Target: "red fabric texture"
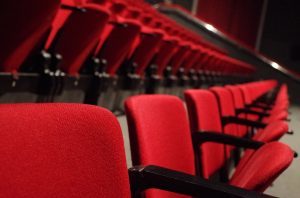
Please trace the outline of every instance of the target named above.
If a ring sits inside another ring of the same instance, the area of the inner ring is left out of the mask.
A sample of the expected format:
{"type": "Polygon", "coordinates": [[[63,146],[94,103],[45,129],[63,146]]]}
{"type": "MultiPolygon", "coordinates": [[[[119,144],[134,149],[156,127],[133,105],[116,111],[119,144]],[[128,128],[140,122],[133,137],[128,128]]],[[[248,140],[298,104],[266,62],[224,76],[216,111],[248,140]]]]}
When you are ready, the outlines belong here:
{"type": "Polygon", "coordinates": [[[75,104],[20,104],[18,105],[0,105],[0,115],[1,131],[0,146],[1,180],[1,196],[6,197],[66,197],[120,197],[131,197],[130,192],[129,181],[126,164],[124,147],[121,130],[117,120],[112,113],[104,109],[94,106],[75,104]]]}
{"type": "Polygon", "coordinates": [[[114,75],[119,67],[121,66],[121,64],[125,59],[130,52],[131,47],[140,33],[141,28],[139,24],[132,22],[128,21],[123,23],[127,25],[124,25],[120,24],[115,26],[104,43],[101,49],[97,54],[96,56],[107,61],[107,73],[111,75],[114,75]]]}
{"type": "MultiPolygon", "coordinates": [[[[233,99],[235,107],[235,110],[240,109],[246,108],[245,107],[245,105],[243,99],[242,93],[240,89],[236,86],[226,86],[227,89],[231,92],[233,99]]],[[[245,137],[246,134],[248,129],[247,126],[239,125],[238,126],[238,133],[245,137]]],[[[248,116],[244,113],[240,113],[238,116],[239,118],[246,119],[247,117],[248,116]]]]}
{"type": "Polygon", "coordinates": [[[276,142],[271,142],[273,143],[268,143],[263,146],[254,153],[249,160],[245,166],[239,171],[235,171],[230,181],[230,184],[236,186],[243,188],[262,192],[266,190],[271,184],[284,170],[288,168],[292,161],[294,157],[294,152],[286,145],[282,143],[276,142]]]}
{"type": "Polygon", "coordinates": [[[77,75],[79,71],[83,64],[92,52],[96,46],[99,38],[99,35],[103,32],[104,28],[108,21],[109,17],[109,12],[101,6],[93,4],[87,4],[81,7],[87,11],[83,12],[77,11],[71,13],[60,30],[53,41],[52,45],[50,47],[49,52],[61,54],[63,58],[60,64],[60,68],[65,72],[72,75],[77,75]]]}
{"type": "MultiPolygon", "coordinates": [[[[55,37],[68,18],[72,12],[71,10],[60,8],[54,19],[52,23],[51,30],[47,39],[45,46],[46,49],[48,49],[52,43],[55,38],[55,37]]],[[[69,0],[64,0],[61,2],[65,5],[72,6],[81,6],[82,2],[81,1],[69,0]]]]}
{"type": "MultiPolygon", "coordinates": [[[[210,89],[216,96],[218,100],[219,107],[221,114],[222,117],[231,116],[236,116],[235,114],[235,110],[233,100],[233,98],[230,92],[230,91],[225,88],[221,87],[212,87],[214,88],[210,88],[210,89]]],[[[238,131],[238,125],[236,124],[226,124],[224,127],[223,125],[224,133],[236,136],[243,136],[246,134],[239,134],[238,131]]]]}
{"type": "Polygon", "coordinates": [[[132,58],[132,62],[136,63],[138,67],[136,68],[136,72],[138,75],[142,75],[144,73],[145,69],[149,64],[156,52],[157,52],[162,41],[163,35],[161,34],[142,34],[140,43],[138,47],[136,48],[135,53],[134,53],[132,58]]]}
{"type": "Polygon", "coordinates": [[[45,1],[35,0],[12,0],[8,1],[1,1],[1,8],[3,8],[1,12],[1,19],[0,24],[2,28],[0,35],[1,50],[0,53],[0,60],[1,70],[5,72],[16,72],[37,44],[45,36],[47,32],[50,28],[52,22],[59,8],[60,4],[60,0],[49,0],[45,1]]]}
{"type": "MultiPolygon", "coordinates": [[[[181,100],[174,96],[162,95],[142,95],[132,97],[126,100],[125,107],[129,130],[131,148],[133,165],[156,165],[195,175],[194,155],[189,127],[188,119],[185,109],[181,100]]],[[[166,192],[159,190],[151,190],[146,192],[147,197],[185,197],[179,195],[177,196],[173,193],[166,192]]]]}
{"type": "Polygon", "coordinates": [[[170,64],[172,67],[172,74],[175,75],[176,75],[180,67],[189,53],[190,49],[191,48],[187,45],[183,46],[181,46],[174,55],[173,54],[171,61],[170,59],[170,64]]]}
{"type": "Polygon", "coordinates": [[[157,65],[157,74],[160,76],[162,76],[165,68],[167,67],[172,57],[178,49],[178,41],[174,40],[164,40],[161,44],[161,46],[153,62],[153,64],[157,65]]]}
{"type": "MultiPolygon", "coordinates": [[[[288,130],[288,124],[284,121],[277,121],[270,124],[264,129],[259,130],[253,137],[252,139],[256,141],[259,141],[267,143],[269,142],[278,141],[288,130]]],[[[245,165],[251,157],[255,152],[255,151],[251,149],[247,149],[239,162],[238,166],[236,167],[236,171],[239,172],[245,165]]]]}
{"type": "MultiPolygon", "coordinates": [[[[220,116],[217,102],[215,96],[210,91],[204,90],[188,90],[184,93],[189,114],[190,124],[192,132],[193,133],[201,131],[213,131],[217,132],[222,133],[222,128],[220,120],[220,116]]],[[[216,143],[205,143],[200,147],[201,153],[200,157],[202,169],[202,174],[205,178],[209,178],[211,176],[223,166],[225,162],[224,149],[224,145],[216,143]]]]}

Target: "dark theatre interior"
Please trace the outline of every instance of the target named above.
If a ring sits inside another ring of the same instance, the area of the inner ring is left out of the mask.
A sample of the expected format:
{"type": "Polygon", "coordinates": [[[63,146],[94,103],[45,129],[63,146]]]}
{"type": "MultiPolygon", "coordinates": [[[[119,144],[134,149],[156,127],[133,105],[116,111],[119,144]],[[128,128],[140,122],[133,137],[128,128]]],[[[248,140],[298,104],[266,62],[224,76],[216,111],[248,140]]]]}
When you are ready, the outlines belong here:
{"type": "Polygon", "coordinates": [[[161,198],[269,198],[273,197],[298,198],[300,194],[300,163],[298,155],[300,147],[300,2],[295,0],[88,0],[0,0],[0,197],[11,198],[161,198]]]}

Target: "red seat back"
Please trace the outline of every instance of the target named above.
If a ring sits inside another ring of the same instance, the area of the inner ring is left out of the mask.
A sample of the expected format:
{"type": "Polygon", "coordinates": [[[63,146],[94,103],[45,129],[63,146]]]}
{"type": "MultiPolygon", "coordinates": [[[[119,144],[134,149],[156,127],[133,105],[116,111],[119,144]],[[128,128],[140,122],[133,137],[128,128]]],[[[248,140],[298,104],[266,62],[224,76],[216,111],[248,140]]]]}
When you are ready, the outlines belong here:
{"type": "MultiPolygon", "coordinates": [[[[195,174],[194,157],[193,149],[186,111],[181,100],[174,96],[160,95],[142,95],[129,98],[125,103],[125,107],[129,130],[131,148],[133,165],[148,165],[152,164],[191,174],[195,174]]],[[[151,190],[147,192],[147,197],[175,197],[174,193],[169,193],[156,190],[151,190]]]]}
{"type": "MultiPolygon", "coordinates": [[[[244,102],[242,93],[240,89],[236,86],[226,86],[226,90],[227,88],[230,92],[233,98],[235,110],[242,109],[246,108],[245,107],[245,103],[244,102]]],[[[247,127],[242,125],[238,125],[238,133],[244,136],[247,133],[248,129],[247,127]]],[[[247,117],[248,116],[244,113],[239,113],[238,116],[239,118],[246,119],[247,117]]]]}
{"type": "Polygon", "coordinates": [[[109,17],[109,12],[101,6],[91,4],[87,4],[80,7],[86,11],[73,11],[66,20],[62,28],[58,32],[49,48],[49,52],[56,53],[62,55],[62,60],[60,64],[60,68],[65,72],[72,75],[76,75],[96,46],[98,41],[99,37],[108,21],[109,17]]]}
{"type": "Polygon", "coordinates": [[[132,62],[136,63],[137,65],[136,72],[138,75],[142,75],[144,73],[145,69],[149,64],[154,55],[156,54],[162,41],[163,35],[164,34],[143,34],[139,45],[135,51],[132,58],[132,62]]]}
{"type": "MultiPolygon", "coordinates": [[[[192,132],[207,131],[213,131],[217,132],[222,133],[222,128],[220,120],[220,116],[217,102],[215,97],[210,91],[204,90],[189,90],[185,92],[185,97],[188,109],[190,121],[191,128],[192,132]]],[[[202,169],[202,174],[205,178],[209,178],[211,176],[221,168],[225,164],[224,149],[224,145],[215,143],[206,143],[201,146],[201,155],[200,157],[202,169]]]]}
{"type": "MultiPolygon", "coordinates": [[[[216,96],[218,101],[218,102],[221,114],[222,117],[231,116],[235,116],[235,110],[234,105],[233,98],[230,92],[226,88],[220,87],[214,87],[210,89],[216,96]]],[[[237,136],[243,136],[246,134],[239,134],[238,127],[237,129],[238,125],[236,124],[228,124],[224,126],[224,133],[237,136]]]]}
{"type": "Polygon", "coordinates": [[[116,197],[116,193],[128,198],[131,197],[122,136],[120,127],[116,119],[113,114],[104,109],[98,107],[76,104],[23,104],[19,105],[0,105],[0,123],[2,129],[0,133],[0,159],[1,167],[0,174],[1,196],[6,197],[97,197],[116,197]]]}
{"type": "Polygon", "coordinates": [[[230,181],[230,184],[236,186],[247,189],[252,190],[263,192],[266,188],[270,186],[275,179],[290,165],[293,159],[294,154],[292,150],[286,145],[278,142],[274,142],[265,144],[262,148],[258,149],[252,156],[244,167],[239,171],[235,171],[235,172],[230,181]]]}
{"type": "MultiPolygon", "coordinates": [[[[275,122],[268,124],[265,129],[261,129],[254,135],[252,139],[256,141],[259,141],[267,143],[275,141],[278,141],[288,130],[288,124],[284,121],[275,121],[275,122]]],[[[244,167],[244,166],[255,152],[255,151],[251,149],[247,149],[244,153],[244,154],[239,163],[237,169],[236,167],[236,171],[240,171],[240,169],[244,167]]]]}

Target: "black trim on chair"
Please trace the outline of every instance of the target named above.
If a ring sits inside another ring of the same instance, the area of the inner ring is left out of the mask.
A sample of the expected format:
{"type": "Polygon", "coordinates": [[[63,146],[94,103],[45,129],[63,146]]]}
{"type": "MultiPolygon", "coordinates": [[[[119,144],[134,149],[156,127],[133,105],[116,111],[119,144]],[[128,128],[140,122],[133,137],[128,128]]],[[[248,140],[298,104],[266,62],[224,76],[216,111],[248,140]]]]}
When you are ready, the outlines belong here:
{"type": "Polygon", "coordinates": [[[139,193],[145,190],[152,188],[160,189],[192,196],[204,198],[209,197],[232,198],[271,198],[272,196],[264,194],[259,192],[251,191],[229,185],[220,183],[212,182],[205,179],[165,168],[160,167],[151,165],[149,166],[137,166],[129,169],[129,174],[130,178],[131,186],[132,197],[139,197],[139,193]]]}
{"type": "Polygon", "coordinates": [[[232,116],[225,116],[227,117],[222,117],[222,122],[223,126],[229,124],[233,123],[234,124],[243,125],[255,128],[264,128],[268,125],[266,124],[261,122],[253,121],[249,120],[236,117],[232,116]]]}

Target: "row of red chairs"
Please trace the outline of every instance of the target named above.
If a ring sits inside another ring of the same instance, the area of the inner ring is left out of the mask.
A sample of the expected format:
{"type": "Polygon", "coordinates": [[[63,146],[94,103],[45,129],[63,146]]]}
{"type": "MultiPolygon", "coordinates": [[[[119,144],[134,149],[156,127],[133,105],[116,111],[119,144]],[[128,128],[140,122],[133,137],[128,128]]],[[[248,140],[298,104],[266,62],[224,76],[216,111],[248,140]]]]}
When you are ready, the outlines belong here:
{"type": "Polygon", "coordinates": [[[128,171],[126,165],[124,146],[120,127],[115,116],[107,110],[94,106],[75,104],[19,104],[1,105],[0,122],[2,127],[0,140],[1,184],[1,195],[5,197],[134,197],[142,194],[147,197],[185,197],[184,195],[200,197],[273,197],[262,193],[290,164],[293,160],[294,152],[286,145],[277,141],[288,129],[287,123],[282,118],[267,124],[262,120],[247,119],[253,112],[260,117],[272,117],[272,111],[286,111],[288,106],[287,89],[285,84],[276,91],[271,92],[270,88],[275,89],[274,81],[263,81],[228,87],[216,87],[209,90],[187,90],[185,94],[190,120],[189,124],[187,113],[182,101],[175,96],[163,95],[144,95],[131,97],[125,103],[130,135],[132,158],[135,166],[128,171]],[[227,124],[223,122],[223,106],[218,98],[218,92],[228,92],[228,103],[235,101],[233,88],[237,88],[243,97],[243,103],[250,94],[253,101],[244,109],[232,105],[236,112],[245,114],[246,118],[240,118],[236,115],[226,115],[226,120],[231,122],[231,129],[226,128],[227,124]],[[225,166],[238,146],[246,149],[241,157],[232,176],[228,181],[228,172],[225,166]],[[244,135],[240,125],[256,129],[244,135]],[[213,181],[213,177],[220,169],[221,183],[213,181]],[[228,148],[224,144],[233,146],[228,148]]]}
{"type": "MultiPolygon", "coordinates": [[[[262,192],[266,190],[279,175],[289,166],[293,159],[294,153],[288,146],[277,141],[289,131],[287,120],[288,99],[286,85],[281,86],[279,90],[273,105],[267,100],[263,100],[276,87],[276,81],[263,81],[233,86],[213,87],[208,90],[186,90],[185,95],[190,122],[190,128],[183,102],[174,96],[160,95],[147,95],[131,97],[125,104],[130,136],[133,165],[156,165],[194,175],[198,175],[207,179],[212,179],[250,190],[262,192]],[[233,175],[229,178],[231,158],[235,165],[233,175]],[[244,148],[243,152],[238,148],[244,148]]],[[[146,193],[146,197],[176,197],[175,195],[157,190],[153,190],[146,193]]]]}
{"type": "Polygon", "coordinates": [[[248,75],[254,72],[253,67],[248,64],[232,58],[215,47],[208,44],[199,36],[159,13],[149,5],[141,1],[129,0],[48,0],[43,2],[35,0],[17,2],[11,1],[3,2],[1,6],[3,8],[1,20],[3,30],[0,34],[2,49],[0,53],[1,72],[13,73],[14,85],[21,77],[22,72],[33,72],[42,73],[44,77],[39,83],[42,94],[59,95],[67,89],[81,89],[86,92],[85,103],[97,104],[100,93],[119,83],[119,89],[136,90],[137,84],[141,86],[145,77],[149,79],[149,83],[146,82],[146,90],[153,90],[156,84],[163,79],[175,80],[173,79],[186,79],[187,76],[196,77],[201,74],[217,76],[241,76],[248,75]],[[91,82],[85,81],[82,74],[92,75],[95,79],[91,82]],[[71,83],[65,79],[66,75],[72,79],[71,83]]]}

